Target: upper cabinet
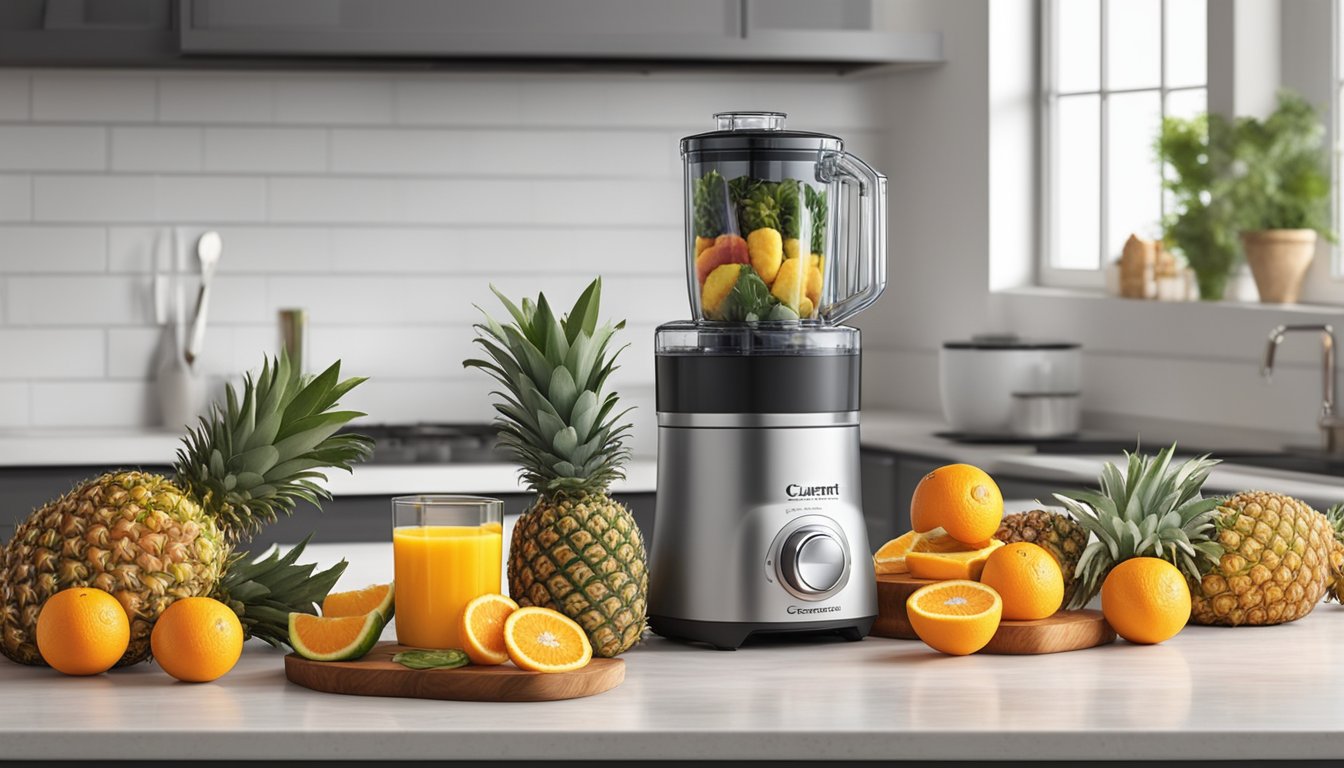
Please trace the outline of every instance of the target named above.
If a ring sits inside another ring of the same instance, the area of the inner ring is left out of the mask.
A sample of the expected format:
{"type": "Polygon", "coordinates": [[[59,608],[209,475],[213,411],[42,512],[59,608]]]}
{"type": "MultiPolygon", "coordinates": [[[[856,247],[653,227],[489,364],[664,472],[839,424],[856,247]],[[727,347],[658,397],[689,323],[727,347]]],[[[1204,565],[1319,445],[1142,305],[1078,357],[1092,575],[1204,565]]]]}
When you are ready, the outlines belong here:
{"type": "Polygon", "coordinates": [[[256,61],[309,63],[340,60],[375,66],[380,62],[538,61],[811,65],[847,69],[894,64],[929,64],[941,61],[941,36],[939,32],[880,30],[878,7],[888,0],[285,0],[7,0],[0,4],[0,64],[201,66],[255,65],[256,61]]]}

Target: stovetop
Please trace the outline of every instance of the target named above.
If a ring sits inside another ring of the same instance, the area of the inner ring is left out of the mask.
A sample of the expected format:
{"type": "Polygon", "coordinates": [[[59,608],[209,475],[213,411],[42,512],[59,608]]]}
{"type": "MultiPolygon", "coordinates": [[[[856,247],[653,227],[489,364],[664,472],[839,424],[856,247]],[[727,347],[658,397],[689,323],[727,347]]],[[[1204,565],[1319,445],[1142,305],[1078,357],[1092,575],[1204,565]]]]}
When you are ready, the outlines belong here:
{"type": "Polygon", "coordinates": [[[372,437],[375,442],[373,453],[366,463],[381,464],[491,463],[508,461],[507,457],[498,449],[495,429],[489,424],[416,423],[412,424],[359,424],[343,428],[341,432],[354,432],[372,437]]]}

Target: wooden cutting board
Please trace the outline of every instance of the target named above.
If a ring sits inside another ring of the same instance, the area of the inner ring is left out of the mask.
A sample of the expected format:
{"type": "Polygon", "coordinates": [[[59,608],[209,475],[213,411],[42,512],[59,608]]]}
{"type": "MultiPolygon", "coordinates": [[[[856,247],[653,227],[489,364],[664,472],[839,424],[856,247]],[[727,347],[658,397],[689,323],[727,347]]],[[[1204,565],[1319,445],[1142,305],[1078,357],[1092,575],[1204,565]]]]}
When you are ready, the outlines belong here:
{"type": "Polygon", "coordinates": [[[559,673],[543,673],[524,671],[510,664],[494,666],[469,666],[453,669],[413,670],[391,661],[392,655],[410,648],[389,642],[379,644],[364,657],[355,661],[329,662],[312,661],[291,653],[285,657],[286,677],[295,684],[318,691],[341,694],[450,700],[515,702],[548,701],[586,697],[612,689],[624,681],[625,661],[618,659],[594,658],[583,669],[559,673]]]}
{"type": "MultiPolygon", "coordinates": [[[[1044,654],[1084,649],[1112,643],[1116,636],[1099,611],[1091,610],[1065,610],[1045,619],[1030,621],[1003,620],[995,635],[981,652],[995,654],[1044,654]]],[[[906,601],[913,592],[934,581],[915,578],[905,574],[881,575],[877,577],[879,612],[870,635],[903,639],[918,639],[907,617],[906,601]]]]}

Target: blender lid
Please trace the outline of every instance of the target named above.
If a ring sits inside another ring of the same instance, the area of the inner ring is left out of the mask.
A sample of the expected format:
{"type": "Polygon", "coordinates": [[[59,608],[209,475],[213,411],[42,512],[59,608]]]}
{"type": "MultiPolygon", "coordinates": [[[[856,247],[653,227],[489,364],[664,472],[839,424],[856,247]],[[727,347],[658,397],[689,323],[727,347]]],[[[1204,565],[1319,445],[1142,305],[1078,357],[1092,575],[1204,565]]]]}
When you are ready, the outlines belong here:
{"type": "Polygon", "coordinates": [[[854,355],[858,353],[860,342],[860,330],[846,326],[829,325],[811,321],[744,323],[677,321],[660,325],[655,334],[655,351],[657,355],[762,355],[777,356],[854,355]]]}
{"type": "Polygon", "coordinates": [[[682,154],[710,151],[731,150],[800,150],[815,152],[825,150],[842,151],[844,142],[837,136],[816,132],[785,130],[786,113],[763,111],[734,111],[714,114],[720,129],[682,138],[680,145],[682,154]]]}

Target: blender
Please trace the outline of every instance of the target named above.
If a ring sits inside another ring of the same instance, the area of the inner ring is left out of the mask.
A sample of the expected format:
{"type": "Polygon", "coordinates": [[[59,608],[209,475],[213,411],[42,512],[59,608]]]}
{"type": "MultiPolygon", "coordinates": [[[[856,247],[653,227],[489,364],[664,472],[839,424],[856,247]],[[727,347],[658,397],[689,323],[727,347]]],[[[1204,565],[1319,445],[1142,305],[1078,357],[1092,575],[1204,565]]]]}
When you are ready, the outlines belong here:
{"type": "Polygon", "coordinates": [[[842,139],[822,133],[785,130],[785,114],[772,112],[717,113],[718,130],[686,137],[680,143],[685,170],[687,274],[693,319],[662,324],[655,334],[658,482],[649,592],[649,626],[662,636],[734,650],[756,633],[827,632],[857,641],[867,634],[877,614],[875,578],[860,500],[860,333],[840,323],[875,302],[885,286],[886,178],[844,149],[842,139]]]}

